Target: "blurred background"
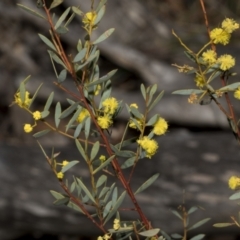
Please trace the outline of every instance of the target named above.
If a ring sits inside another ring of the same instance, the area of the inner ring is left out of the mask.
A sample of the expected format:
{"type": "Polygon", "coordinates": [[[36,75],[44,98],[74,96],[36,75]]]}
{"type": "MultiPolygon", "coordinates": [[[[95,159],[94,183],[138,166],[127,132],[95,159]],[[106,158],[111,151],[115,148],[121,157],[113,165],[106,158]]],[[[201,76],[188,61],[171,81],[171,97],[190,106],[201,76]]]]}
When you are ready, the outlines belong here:
{"type": "MultiPolygon", "coordinates": [[[[186,199],[192,204],[204,204],[212,209],[213,219],[223,222],[230,220],[229,216],[237,211],[236,204],[227,201],[231,193],[227,186],[227,179],[233,174],[239,174],[239,149],[229,129],[227,120],[214,104],[204,106],[188,104],[187,97],[170,94],[176,90],[196,87],[191,75],[180,74],[171,64],[190,64],[177,40],[172,34],[173,29],[186,45],[193,50],[197,51],[208,41],[208,37],[199,0],[109,0],[105,16],[95,32],[95,38],[111,27],[115,28],[114,34],[106,41],[99,45],[101,55],[99,63],[101,76],[112,70],[117,68],[118,72],[113,78],[113,96],[127,103],[135,102],[144,107],[140,90],[140,83],[147,85],[158,84],[159,91],[165,90],[164,97],[151,114],[158,113],[169,122],[169,132],[159,140],[160,148],[158,156],[142,169],[149,169],[144,175],[140,167],[136,172],[137,184],[141,183],[158,169],[161,176],[156,184],[154,192],[146,193],[140,200],[144,208],[152,214],[149,218],[158,226],[172,232],[181,231],[181,226],[173,218],[169,212],[169,208],[176,208],[181,202],[182,190],[187,189],[186,199]],[[149,205],[147,194],[155,194],[155,202],[151,202],[152,210],[149,205]],[[162,213],[156,215],[155,208],[161,209],[162,213]]],[[[68,209],[52,207],[52,198],[49,193],[50,188],[58,189],[58,183],[51,174],[37,145],[30,135],[23,133],[23,124],[31,120],[30,116],[15,106],[9,107],[13,100],[13,96],[22,80],[31,74],[31,80],[27,86],[32,94],[41,83],[45,83],[33,108],[40,109],[44,107],[46,99],[53,90],[55,92],[54,105],[59,101],[63,102],[68,96],[54,86],[55,77],[46,47],[39,37],[38,33],[48,36],[48,27],[44,21],[25,12],[15,4],[19,3],[42,12],[33,0],[1,0],[0,5],[0,122],[0,177],[1,181],[0,192],[0,239],[58,239],[65,240],[95,237],[99,233],[91,228],[91,224],[68,209]]],[[[240,22],[240,1],[213,0],[205,1],[210,27],[214,28],[221,25],[222,20],[227,17],[240,22]]],[[[84,35],[79,16],[76,17],[69,28],[70,32],[61,38],[68,54],[76,55],[76,46],[78,39],[83,39],[84,35]]],[[[79,157],[72,146],[70,141],[58,135],[52,134],[42,139],[42,143],[48,150],[54,145],[65,157],[79,157]]],[[[229,81],[234,82],[239,81],[239,70],[240,49],[239,44],[240,31],[233,32],[230,45],[216,47],[219,54],[232,54],[236,59],[236,65],[233,70],[238,74],[229,81]]],[[[201,231],[208,233],[208,239],[237,239],[237,229],[229,228],[221,231],[211,228],[213,222],[201,231]]],[[[68,0],[54,10],[58,16],[69,6],[79,6],[83,12],[89,12],[91,0],[68,0]]],[[[127,120],[127,115],[124,111],[122,116],[118,118],[113,130],[113,141],[118,142],[127,120]]],[[[232,100],[238,116],[240,116],[239,102],[232,100]]],[[[69,78],[65,85],[74,90],[74,85],[69,78]]]]}

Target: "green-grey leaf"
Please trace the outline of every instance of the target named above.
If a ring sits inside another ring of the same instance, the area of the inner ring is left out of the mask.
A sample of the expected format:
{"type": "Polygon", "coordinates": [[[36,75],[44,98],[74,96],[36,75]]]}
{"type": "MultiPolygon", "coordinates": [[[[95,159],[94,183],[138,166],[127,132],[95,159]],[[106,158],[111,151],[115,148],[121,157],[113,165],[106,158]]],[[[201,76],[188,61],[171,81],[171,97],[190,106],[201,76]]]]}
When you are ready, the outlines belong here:
{"type": "Polygon", "coordinates": [[[115,183],[113,183],[110,188],[105,197],[103,201],[105,203],[108,201],[109,197],[111,194],[115,185],[115,183]]]}
{"type": "Polygon", "coordinates": [[[41,119],[43,119],[47,117],[50,113],[48,110],[44,110],[46,111],[42,111],[41,114],[41,119]]]}
{"type": "Polygon", "coordinates": [[[62,83],[64,80],[65,82],[65,80],[67,76],[67,70],[65,69],[63,69],[60,73],[58,77],[58,83],[62,83]]]}
{"type": "Polygon", "coordinates": [[[103,218],[105,218],[108,214],[112,206],[112,201],[109,201],[106,205],[103,212],[103,218]]]}
{"type": "Polygon", "coordinates": [[[99,195],[99,199],[100,199],[108,192],[110,188],[108,187],[103,187],[103,188],[100,193],[99,195]]]}
{"type": "Polygon", "coordinates": [[[115,29],[113,28],[112,28],[108,30],[103,33],[99,38],[95,40],[92,44],[97,44],[105,40],[113,33],[115,29]]]}
{"type": "Polygon", "coordinates": [[[54,0],[50,6],[49,10],[50,9],[55,8],[56,7],[62,3],[64,1],[62,0],[54,0]]]}
{"type": "Polygon", "coordinates": [[[38,34],[42,41],[50,48],[55,51],[56,51],[56,49],[53,43],[46,37],[40,34],[38,34]]]}
{"type": "Polygon", "coordinates": [[[103,224],[104,226],[108,221],[108,219],[109,221],[111,217],[117,212],[119,207],[122,203],[126,195],[126,191],[124,191],[120,196],[115,204],[112,208],[108,215],[107,216],[103,224]]]}
{"type": "Polygon", "coordinates": [[[99,151],[100,145],[99,141],[95,142],[93,146],[91,151],[90,158],[91,161],[94,160],[99,151]]]}
{"type": "Polygon", "coordinates": [[[57,199],[56,202],[55,200],[53,204],[57,206],[60,206],[65,204],[66,205],[69,201],[69,197],[63,197],[65,198],[57,199]]]}
{"type": "Polygon", "coordinates": [[[57,63],[61,65],[66,69],[67,68],[63,62],[59,57],[58,55],[57,55],[53,52],[49,50],[48,51],[48,52],[51,58],[57,63]]]}
{"type": "Polygon", "coordinates": [[[170,235],[172,236],[170,237],[177,239],[182,239],[184,237],[182,235],[175,233],[170,235]]]}
{"type": "Polygon", "coordinates": [[[240,192],[237,192],[235,193],[228,198],[231,200],[236,200],[240,198],[240,192]]]}
{"type": "Polygon", "coordinates": [[[143,115],[139,112],[137,108],[133,107],[130,107],[130,110],[131,112],[136,118],[141,119],[143,118],[143,115]]]}
{"type": "Polygon", "coordinates": [[[50,129],[46,129],[46,130],[41,131],[34,134],[33,136],[34,138],[38,138],[43,136],[50,132],[50,129]]]}
{"type": "Polygon", "coordinates": [[[81,50],[80,51],[75,57],[73,60],[73,63],[76,63],[82,60],[83,60],[83,59],[85,56],[87,52],[87,48],[84,48],[81,50]]]}
{"type": "Polygon", "coordinates": [[[195,206],[191,207],[188,211],[188,215],[189,215],[199,209],[198,207],[195,206]]]}
{"type": "Polygon", "coordinates": [[[79,206],[78,206],[74,203],[70,201],[69,202],[67,205],[69,207],[79,212],[80,212],[85,215],[84,213],[79,206]]]}
{"type": "Polygon", "coordinates": [[[136,194],[141,192],[145,190],[147,188],[152,184],[153,184],[154,181],[159,177],[159,173],[158,173],[156,174],[155,174],[151,177],[138,188],[134,194],[136,195],[136,194]]]}
{"type": "Polygon", "coordinates": [[[81,144],[78,139],[75,139],[75,142],[78,149],[80,153],[84,159],[86,162],[87,160],[87,156],[81,144]]]}
{"type": "Polygon", "coordinates": [[[76,182],[74,180],[71,185],[70,190],[71,193],[74,192],[74,191],[76,187],[76,182]]]}
{"type": "Polygon", "coordinates": [[[82,43],[80,38],[77,45],[77,49],[79,53],[82,49],[82,43]]]}
{"type": "Polygon", "coordinates": [[[52,93],[50,94],[44,107],[44,111],[48,111],[51,106],[54,96],[54,92],[50,92],[52,93]]]}
{"type": "Polygon", "coordinates": [[[198,89],[184,89],[182,90],[178,90],[173,92],[172,94],[187,95],[196,94],[200,94],[206,91],[198,89]]]}
{"type": "Polygon", "coordinates": [[[85,126],[84,131],[85,129],[84,133],[85,131],[85,138],[88,139],[90,133],[91,127],[91,119],[92,118],[88,117],[84,119],[85,121],[85,126]]]}
{"type": "Polygon", "coordinates": [[[199,227],[209,221],[211,218],[208,218],[204,219],[198,222],[188,229],[188,231],[199,227]]]}
{"type": "Polygon", "coordinates": [[[185,51],[184,52],[185,54],[191,61],[196,62],[196,58],[192,53],[185,51]]]}
{"type": "Polygon", "coordinates": [[[86,61],[87,62],[85,62],[81,65],[77,66],[76,72],[77,72],[82,69],[86,66],[93,61],[96,56],[97,55],[93,55],[89,57],[86,61]]]}
{"type": "Polygon", "coordinates": [[[78,177],[77,180],[77,181],[80,186],[82,189],[93,203],[96,203],[95,200],[91,194],[88,189],[78,177]]]}
{"type": "Polygon", "coordinates": [[[82,110],[82,109],[80,106],[78,109],[74,114],[68,123],[66,127],[66,133],[72,125],[75,120],[76,122],[76,118],[77,119],[79,115],[82,110]]]}
{"type": "Polygon", "coordinates": [[[148,111],[151,111],[153,107],[155,107],[158,102],[160,101],[164,94],[164,90],[163,92],[162,90],[154,100],[148,109],[148,111]]]}
{"type": "Polygon", "coordinates": [[[93,24],[96,25],[99,23],[104,15],[106,9],[105,5],[104,7],[103,5],[97,13],[97,16],[93,24]]]}
{"type": "Polygon", "coordinates": [[[80,123],[77,125],[77,129],[76,127],[74,134],[74,138],[78,138],[79,135],[82,129],[83,125],[84,124],[80,123]]]}
{"type": "Polygon", "coordinates": [[[97,14],[102,7],[104,5],[107,3],[107,0],[101,0],[98,5],[96,9],[97,14]]]}
{"type": "Polygon", "coordinates": [[[144,85],[142,83],[140,87],[142,95],[144,99],[145,101],[146,99],[146,89],[144,85]]]}
{"type": "Polygon", "coordinates": [[[55,199],[61,199],[66,197],[64,195],[52,190],[50,190],[50,192],[53,196],[55,199]]]}
{"type": "Polygon", "coordinates": [[[107,181],[107,176],[105,175],[101,175],[98,180],[96,184],[96,188],[98,188],[107,181]]]}
{"type": "MultiPolygon", "coordinates": [[[[161,233],[166,240],[172,240],[170,236],[165,232],[161,230],[161,233]]],[[[158,240],[160,240],[159,238],[158,240]]]]}
{"type": "Polygon", "coordinates": [[[180,215],[178,211],[175,210],[171,210],[172,213],[176,216],[182,220],[182,216],[180,215]]]}
{"type": "Polygon", "coordinates": [[[63,173],[67,171],[78,163],[80,162],[76,160],[69,162],[66,166],[62,167],[61,173],[62,172],[63,173]]]}
{"type": "Polygon", "coordinates": [[[83,16],[84,14],[80,9],[74,6],[72,7],[72,11],[78,15],[83,16]]]}
{"type": "Polygon", "coordinates": [[[58,128],[60,121],[59,116],[60,118],[61,112],[61,105],[59,101],[56,105],[55,110],[55,115],[54,119],[55,117],[55,122],[56,128],[58,128]]]}
{"type": "Polygon", "coordinates": [[[46,20],[47,20],[45,17],[36,11],[25,6],[21,4],[17,4],[18,6],[27,12],[33,15],[43,19],[46,20]]]}
{"type": "Polygon", "coordinates": [[[76,102],[62,112],[59,118],[62,119],[68,116],[78,108],[79,104],[79,102],[76,102]]]}
{"type": "Polygon", "coordinates": [[[240,82],[235,82],[237,83],[233,83],[224,87],[220,88],[219,91],[224,91],[225,92],[229,91],[233,91],[240,87],[240,82]]]}
{"type": "Polygon", "coordinates": [[[128,159],[121,165],[121,169],[125,169],[130,167],[133,166],[136,160],[136,159],[135,155],[134,157],[132,157],[128,159]]]}
{"type": "Polygon", "coordinates": [[[92,82],[87,85],[87,87],[88,87],[100,84],[109,80],[117,71],[117,69],[113,70],[108,73],[99,79],[92,82]]]}
{"type": "Polygon", "coordinates": [[[57,30],[65,19],[66,19],[67,15],[68,15],[71,8],[69,7],[68,7],[61,16],[58,20],[55,25],[55,30],[57,30]]]}
{"type": "Polygon", "coordinates": [[[154,228],[156,229],[153,229],[145,231],[138,233],[140,235],[146,237],[152,237],[158,234],[160,230],[159,228],[154,228]]]}
{"type": "Polygon", "coordinates": [[[112,198],[112,205],[115,205],[116,202],[118,197],[118,189],[116,186],[113,191],[112,198]]]}
{"type": "Polygon", "coordinates": [[[236,224],[234,223],[217,223],[212,226],[214,227],[218,227],[219,228],[231,226],[236,224]]]}
{"type": "Polygon", "coordinates": [[[204,238],[205,236],[205,234],[199,234],[195,236],[190,239],[191,240],[200,240],[204,238]]]}
{"type": "Polygon", "coordinates": [[[43,84],[44,83],[41,83],[35,92],[32,98],[31,99],[31,103],[30,101],[29,108],[30,108],[35,99],[36,98],[39,91],[43,84]]]}
{"type": "Polygon", "coordinates": [[[156,122],[158,120],[159,116],[160,115],[156,114],[154,116],[150,118],[151,119],[147,122],[146,126],[153,126],[156,122]]]}
{"type": "Polygon", "coordinates": [[[95,174],[99,171],[105,167],[114,159],[115,155],[113,155],[104,162],[97,168],[93,171],[93,174],[95,174]]]}
{"type": "Polygon", "coordinates": [[[65,26],[60,26],[60,28],[59,26],[57,30],[56,28],[56,32],[59,34],[64,34],[68,32],[69,31],[68,28],[64,27],[65,26]]]}

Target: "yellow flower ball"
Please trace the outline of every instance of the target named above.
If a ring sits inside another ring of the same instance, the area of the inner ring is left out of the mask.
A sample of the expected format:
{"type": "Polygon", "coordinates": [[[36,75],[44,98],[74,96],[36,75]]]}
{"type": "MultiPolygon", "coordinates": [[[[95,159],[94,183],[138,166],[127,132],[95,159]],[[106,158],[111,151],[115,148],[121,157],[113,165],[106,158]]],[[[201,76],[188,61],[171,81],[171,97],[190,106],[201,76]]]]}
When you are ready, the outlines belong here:
{"type": "Polygon", "coordinates": [[[232,56],[228,54],[225,54],[221,56],[217,59],[218,64],[219,62],[220,64],[220,69],[224,71],[228,70],[234,66],[235,64],[235,60],[232,56]]]}
{"type": "Polygon", "coordinates": [[[226,18],[222,23],[222,27],[226,32],[231,33],[235,30],[239,28],[239,24],[238,23],[237,24],[235,20],[228,18],[226,18]]]}
{"type": "Polygon", "coordinates": [[[203,52],[202,57],[204,62],[206,62],[206,63],[211,65],[212,64],[216,62],[217,56],[216,52],[212,50],[208,50],[205,52],[203,52]]]}
{"type": "Polygon", "coordinates": [[[218,44],[219,43],[224,45],[228,44],[230,40],[231,34],[224,30],[225,29],[220,28],[217,28],[213,29],[210,33],[210,37],[214,44],[218,44]]]}
{"type": "Polygon", "coordinates": [[[37,120],[41,119],[41,112],[40,111],[36,111],[33,113],[33,117],[36,121],[37,120]]]}
{"type": "Polygon", "coordinates": [[[118,107],[118,100],[117,102],[116,98],[112,97],[105,99],[102,104],[102,105],[104,108],[104,110],[103,110],[105,114],[109,114],[113,115],[117,109],[118,107]]]}
{"type": "Polygon", "coordinates": [[[99,125],[102,129],[108,129],[112,124],[112,119],[107,115],[103,115],[105,116],[101,116],[97,118],[97,121],[99,125]]]}
{"type": "Polygon", "coordinates": [[[240,178],[235,176],[232,176],[229,180],[228,182],[229,186],[230,189],[235,190],[239,188],[240,188],[240,178]]]}
{"type": "Polygon", "coordinates": [[[26,133],[30,133],[33,129],[34,128],[30,125],[32,124],[25,124],[24,126],[24,130],[26,133]]]}
{"type": "Polygon", "coordinates": [[[240,88],[239,88],[234,92],[234,96],[235,98],[240,100],[240,88]]]}
{"type": "Polygon", "coordinates": [[[165,119],[164,119],[160,117],[154,125],[153,130],[154,134],[158,135],[162,135],[165,134],[168,128],[168,124],[165,119]]]}
{"type": "Polygon", "coordinates": [[[204,78],[200,75],[196,75],[195,79],[194,80],[196,84],[196,86],[200,88],[204,87],[206,83],[204,78]]]}
{"type": "Polygon", "coordinates": [[[156,153],[158,148],[158,144],[155,140],[151,139],[150,139],[146,136],[145,136],[141,139],[137,140],[137,143],[141,146],[144,151],[145,149],[146,155],[146,157],[151,158],[156,153]]]}
{"type": "Polygon", "coordinates": [[[83,122],[83,121],[85,118],[90,116],[90,115],[87,109],[83,108],[79,114],[76,120],[79,124],[80,123],[83,122]]]}
{"type": "Polygon", "coordinates": [[[57,173],[57,178],[59,179],[63,179],[64,175],[62,172],[58,172],[60,173],[57,173]]]}

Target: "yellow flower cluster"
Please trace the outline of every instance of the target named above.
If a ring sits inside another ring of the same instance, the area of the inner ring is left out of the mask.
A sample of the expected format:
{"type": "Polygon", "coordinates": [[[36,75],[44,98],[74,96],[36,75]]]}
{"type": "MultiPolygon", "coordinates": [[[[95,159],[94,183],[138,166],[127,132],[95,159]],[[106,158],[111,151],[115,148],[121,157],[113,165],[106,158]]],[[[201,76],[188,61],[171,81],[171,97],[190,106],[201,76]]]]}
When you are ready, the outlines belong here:
{"type": "Polygon", "coordinates": [[[168,124],[165,119],[164,119],[160,117],[154,125],[153,130],[154,134],[158,135],[162,135],[165,134],[168,128],[168,124]]]}
{"type": "Polygon", "coordinates": [[[106,156],[102,155],[99,157],[99,159],[101,162],[102,163],[106,161],[106,156]]]}
{"type": "Polygon", "coordinates": [[[102,129],[107,129],[111,126],[113,122],[112,118],[118,108],[118,100],[117,102],[116,98],[111,97],[106,99],[105,99],[102,104],[103,108],[102,113],[103,111],[103,115],[99,116],[98,115],[97,121],[99,125],[102,129]]]}
{"type": "Polygon", "coordinates": [[[232,176],[229,180],[228,182],[229,186],[230,189],[235,190],[240,188],[240,178],[235,176],[232,176]]]}
{"type": "Polygon", "coordinates": [[[93,11],[94,12],[87,12],[84,16],[82,20],[82,22],[83,22],[85,26],[90,26],[88,25],[93,26],[94,24],[94,22],[97,16],[97,13],[93,11]]]}
{"type": "Polygon", "coordinates": [[[217,63],[220,63],[220,69],[224,71],[225,71],[231,68],[235,65],[235,60],[231,55],[225,54],[221,56],[217,59],[217,63]]]}
{"type": "Polygon", "coordinates": [[[103,237],[101,236],[98,237],[97,240],[109,240],[111,238],[111,234],[105,234],[103,237]]]}
{"type": "Polygon", "coordinates": [[[64,175],[62,172],[58,172],[57,175],[58,180],[59,179],[63,179],[64,175]]]}
{"type": "Polygon", "coordinates": [[[158,144],[155,140],[151,139],[150,139],[146,136],[145,136],[141,139],[137,140],[137,143],[141,146],[144,151],[145,149],[146,155],[146,157],[150,158],[154,155],[155,155],[156,152],[158,148],[158,144]]]}
{"type": "Polygon", "coordinates": [[[33,126],[30,125],[32,124],[25,124],[24,126],[24,130],[26,133],[30,133],[33,129],[33,126]]]}
{"type": "Polygon", "coordinates": [[[96,87],[96,88],[94,92],[95,97],[96,96],[100,93],[101,87],[101,85],[99,83],[96,87]]]}
{"type": "Polygon", "coordinates": [[[200,75],[196,75],[196,76],[194,80],[196,84],[196,86],[200,88],[204,87],[204,86],[206,83],[204,78],[200,75]]]}
{"type": "Polygon", "coordinates": [[[211,50],[207,50],[206,52],[203,52],[202,57],[204,62],[208,63],[210,65],[216,62],[217,58],[217,55],[215,51],[211,50]]]}
{"type": "Polygon", "coordinates": [[[97,119],[97,121],[99,125],[102,129],[108,129],[112,124],[113,123],[111,117],[108,115],[102,115],[104,116],[99,116],[97,119]]]}
{"type": "Polygon", "coordinates": [[[114,219],[113,228],[114,230],[118,230],[120,227],[120,220],[118,219],[114,219]]]}
{"type": "Polygon", "coordinates": [[[79,124],[80,123],[83,122],[83,121],[85,118],[90,116],[90,115],[87,109],[83,108],[79,114],[79,115],[76,120],[79,124]]]}
{"type": "Polygon", "coordinates": [[[41,112],[40,111],[37,111],[33,112],[33,117],[36,121],[37,120],[41,119],[41,112]]]}
{"type": "Polygon", "coordinates": [[[20,92],[16,93],[15,96],[15,103],[22,108],[26,107],[27,108],[29,107],[31,100],[29,96],[30,94],[27,90],[25,93],[25,98],[23,103],[20,96],[20,92]]]}
{"type": "Polygon", "coordinates": [[[218,44],[219,43],[225,45],[229,43],[231,35],[232,32],[239,28],[239,24],[234,21],[233,19],[227,18],[222,22],[222,28],[217,28],[213,29],[210,33],[210,37],[214,44],[218,44]]]}
{"type": "MultiPolygon", "coordinates": [[[[137,129],[137,127],[135,123],[132,119],[130,119],[129,126],[130,128],[137,129]]],[[[135,118],[135,120],[141,128],[143,125],[143,120],[145,119],[141,118],[142,119],[138,118],[135,118]]],[[[130,107],[132,107],[138,109],[138,105],[136,103],[132,103],[131,105],[130,103],[130,107]]]]}
{"type": "Polygon", "coordinates": [[[111,97],[106,99],[105,99],[102,104],[102,105],[104,108],[104,110],[103,110],[105,114],[113,115],[117,109],[118,107],[118,100],[117,102],[116,98],[111,97]]]}
{"type": "Polygon", "coordinates": [[[235,98],[240,100],[240,87],[234,92],[234,96],[235,98]]]}

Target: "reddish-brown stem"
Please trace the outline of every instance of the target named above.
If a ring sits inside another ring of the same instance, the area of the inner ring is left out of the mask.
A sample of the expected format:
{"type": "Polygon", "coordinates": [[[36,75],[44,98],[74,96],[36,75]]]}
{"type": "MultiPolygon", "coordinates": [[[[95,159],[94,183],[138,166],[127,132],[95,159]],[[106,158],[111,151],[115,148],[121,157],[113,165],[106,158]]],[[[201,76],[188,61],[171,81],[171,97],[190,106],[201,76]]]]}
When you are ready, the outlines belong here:
{"type": "MultiPolygon", "coordinates": [[[[104,229],[102,224],[100,224],[97,222],[95,220],[91,215],[85,208],[83,204],[70,192],[68,188],[61,179],[59,179],[59,183],[62,188],[66,193],[69,196],[69,200],[75,203],[82,211],[87,217],[88,218],[104,233],[106,233],[108,232],[104,229]]],[[[52,169],[54,173],[55,174],[56,174],[56,170],[52,167],[51,163],[51,159],[48,159],[50,158],[46,156],[46,159],[48,163],[52,169]]]]}
{"type": "MultiPolygon", "coordinates": [[[[64,50],[62,46],[61,41],[59,37],[54,28],[54,26],[51,18],[49,8],[48,10],[45,4],[45,0],[43,0],[44,4],[44,9],[47,15],[48,21],[50,25],[53,35],[54,39],[58,45],[56,50],[60,49],[58,53],[61,58],[63,61],[77,86],[79,93],[81,97],[79,98],[78,98],[84,105],[89,112],[92,120],[94,124],[99,132],[106,146],[106,149],[109,155],[110,156],[115,155],[114,154],[110,146],[109,140],[107,138],[103,131],[99,126],[96,119],[94,114],[87,100],[84,96],[83,86],[78,84],[76,74],[72,65],[68,58],[67,58],[64,50]]],[[[127,192],[133,203],[140,217],[140,218],[144,225],[146,229],[150,229],[151,227],[148,220],[142,211],[136,199],[132,190],[123,174],[122,170],[118,163],[117,158],[113,158],[112,165],[115,171],[118,178],[127,192]]],[[[92,217],[91,219],[95,224],[96,222],[92,217]]],[[[79,200],[74,198],[74,202],[75,201],[79,202],[79,200]]],[[[66,187],[65,191],[69,191],[66,187]]],[[[103,228],[103,232],[105,233],[105,231],[103,228]]],[[[83,77],[85,76],[83,73],[83,77]]],[[[81,206],[81,203],[77,203],[80,204],[81,206]]],[[[69,194],[71,194],[70,191],[69,194]]]]}
{"type": "Polygon", "coordinates": [[[216,51],[216,47],[212,41],[210,37],[210,30],[208,20],[206,11],[204,3],[204,0],[200,0],[200,2],[204,16],[205,22],[205,26],[206,26],[209,37],[209,38],[211,41],[211,47],[213,51],[216,51]]]}
{"type": "MultiPolygon", "coordinates": [[[[232,104],[231,103],[228,92],[225,92],[224,94],[229,110],[230,114],[227,113],[219,102],[214,98],[212,98],[220,109],[226,116],[229,120],[232,120],[236,128],[237,132],[236,131],[236,136],[240,144],[240,131],[238,127],[232,104]]],[[[216,48],[211,39],[210,34],[210,30],[207,15],[204,3],[204,0],[200,0],[200,2],[204,16],[205,22],[206,27],[208,32],[209,38],[211,40],[211,44],[212,50],[216,51],[216,48]]],[[[224,73],[221,77],[221,82],[223,87],[226,86],[225,75],[224,73]]],[[[234,134],[235,136],[235,132],[234,130],[234,134]]]]}

